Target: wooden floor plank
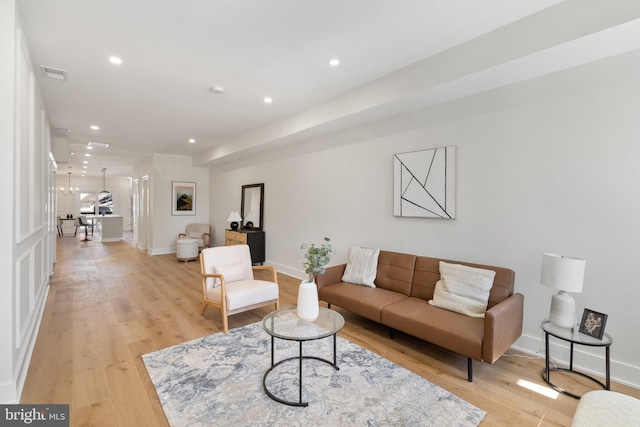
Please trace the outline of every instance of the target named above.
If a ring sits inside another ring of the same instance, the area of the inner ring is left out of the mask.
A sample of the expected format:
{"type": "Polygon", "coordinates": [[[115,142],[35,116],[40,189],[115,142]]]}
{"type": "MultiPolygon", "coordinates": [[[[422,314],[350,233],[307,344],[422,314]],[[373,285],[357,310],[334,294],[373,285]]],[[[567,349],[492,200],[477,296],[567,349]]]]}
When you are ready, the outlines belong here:
{"type": "MultiPolygon", "coordinates": [[[[71,424],[75,426],[168,426],[167,421],[141,357],[147,353],[221,331],[220,311],[210,308],[200,315],[201,287],[199,262],[178,262],[174,254],[152,256],[130,244],[131,234],[126,232],[124,241],[105,244],[95,240],[80,242],[84,235],[59,237],[57,259],[43,316],[22,396],[22,403],[67,403],[71,405],[71,424]]],[[[550,390],[539,376],[545,362],[541,359],[510,351],[492,365],[474,362],[474,382],[466,381],[466,359],[408,335],[397,333],[395,339],[390,339],[387,328],[334,306],[345,318],[346,324],[339,335],[417,373],[487,412],[481,426],[569,426],[578,401],[567,396],[548,397],[524,386],[528,384],[550,390]]],[[[279,274],[281,307],[295,305],[299,280],[279,274]]],[[[228,327],[237,328],[260,320],[272,309],[261,308],[231,316],[228,327]]],[[[559,381],[583,391],[594,385],[578,379],[557,377],[559,381]]],[[[640,390],[613,383],[612,389],[640,398],[640,390]]]]}

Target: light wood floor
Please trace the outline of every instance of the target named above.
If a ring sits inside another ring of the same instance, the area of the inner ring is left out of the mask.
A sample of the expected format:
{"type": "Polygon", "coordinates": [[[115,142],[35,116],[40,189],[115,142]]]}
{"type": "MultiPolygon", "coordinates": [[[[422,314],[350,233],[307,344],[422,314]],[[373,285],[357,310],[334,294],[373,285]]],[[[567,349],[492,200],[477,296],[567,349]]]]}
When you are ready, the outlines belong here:
{"type": "MultiPolygon", "coordinates": [[[[103,244],[97,241],[81,242],[82,236],[79,232],[77,237],[67,236],[58,239],[58,259],[22,397],[22,403],[67,403],[71,405],[71,425],[76,426],[164,426],[168,425],[140,355],[221,331],[220,313],[211,307],[200,316],[201,287],[198,262],[179,263],[173,255],[151,256],[126,242],[103,244]]],[[[551,398],[522,386],[528,383],[549,391],[540,377],[544,360],[524,357],[512,351],[493,365],[474,362],[474,383],[466,382],[466,359],[400,333],[391,341],[386,328],[338,308],[347,321],[339,335],[411,370],[486,411],[482,426],[569,426],[578,401],[563,395],[551,398]]],[[[299,280],[279,274],[282,307],[294,305],[299,280]]],[[[234,328],[258,321],[269,311],[265,308],[232,316],[228,327],[234,328]]],[[[572,377],[561,384],[580,393],[589,389],[572,377]]],[[[614,383],[611,389],[640,397],[640,391],[614,383]]]]}

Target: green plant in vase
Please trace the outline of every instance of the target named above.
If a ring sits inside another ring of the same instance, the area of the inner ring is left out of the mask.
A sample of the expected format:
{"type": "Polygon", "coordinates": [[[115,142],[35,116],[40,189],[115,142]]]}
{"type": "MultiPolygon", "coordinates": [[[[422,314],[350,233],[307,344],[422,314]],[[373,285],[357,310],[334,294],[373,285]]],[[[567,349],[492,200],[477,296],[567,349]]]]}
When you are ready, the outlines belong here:
{"type": "Polygon", "coordinates": [[[309,245],[304,242],[299,248],[307,251],[305,253],[306,262],[302,265],[305,267],[305,273],[308,274],[308,282],[315,282],[316,275],[322,274],[326,271],[325,267],[331,260],[332,255],[335,254],[335,251],[330,243],[330,238],[324,237],[325,242],[318,247],[313,243],[309,245]]]}
{"type": "Polygon", "coordinates": [[[317,287],[315,283],[315,279],[317,275],[322,274],[326,271],[325,267],[330,261],[332,256],[335,252],[332,246],[328,243],[331,239],[324,237],[325,242],[319,246],[312,244],[302,244],[300,248],[305,250],[305,255],[306,261],[303,265],[305,268],[305,273],[308,274],[308,280],[301,283],[298,290],[297,307],[297,314],[300,319],[307,322],[312,322],[316,320],[319,314],[318,295],[317,287]]]}

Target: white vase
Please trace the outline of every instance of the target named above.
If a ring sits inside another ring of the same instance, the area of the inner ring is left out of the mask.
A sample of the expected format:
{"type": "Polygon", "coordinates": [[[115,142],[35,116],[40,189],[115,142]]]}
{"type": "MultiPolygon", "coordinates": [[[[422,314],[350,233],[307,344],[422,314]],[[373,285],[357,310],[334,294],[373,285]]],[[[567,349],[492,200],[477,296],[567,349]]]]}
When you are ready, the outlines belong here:
{"type": "Polygon", "coordinates": [[[313,282],[303,281],[300,285],[298,290],[297,309],[297,315],[302,321],[312,322],[317,319],[319,312],[318,294],[316,284],[313,282]]]}

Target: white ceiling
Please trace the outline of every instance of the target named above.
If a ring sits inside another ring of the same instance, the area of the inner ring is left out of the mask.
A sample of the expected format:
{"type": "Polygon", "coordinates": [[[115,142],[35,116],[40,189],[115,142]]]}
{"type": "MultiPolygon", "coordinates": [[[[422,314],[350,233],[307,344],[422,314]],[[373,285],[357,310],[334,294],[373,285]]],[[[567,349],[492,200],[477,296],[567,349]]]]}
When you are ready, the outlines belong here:
{"type": "MultiPolygon", "coordinates": [[[[434,83],[443,65],[429,60],[456,46],[465,46],[466,52],[474,52],[472,40],[561,2],[557,0],[307,0],[112,0],[100,2],[81,0],[19,0],[17,4],[34,70],[52,128],[68,128],[70,132],[53,131],[55,144],[68,144],[73,155],[59,162],[59,174],[66,174],[70,165],[74,174],[82,171],[82,161],[88,159],[87,175],[101,176],[101,169],[106,167],[109,175],[131,176],[133,165],[153,153],[194,155],[194,164],[207,166],[223,160],[255,154],[275,141],[291,143],[300,130],[326,132],[404,111],[495,87],[495,78],[504,79],[504,68],[521,77],[505,79],[509,83],[557,70],[546,57],[543,68],[531,63],[531,56],[544,50],[534,46],[518,55],[527,67],[521,69],[513,58],[499,58],[503,52],[482,53],[493,60],[484,66],[434,83]],[[44,78],[39,71],[40,64],[68,71],[68,81],[44,78]],[[90,158],[84,157],[88,140],[109,143],[109,149],[94,149],[90,158]],[[387,93],[387,99],[363,100],[362,88],[368,89],[369,98],[387,93]],[[223,86],[226,92],[219,96],[209,90],[213,85],[223,86]],[[109,56],[120,56],[124,64],[117,66],[109,63],[109,56]],[[342,63],[332,68],[326,62],[336,56],[342,63]],[[358,102],[368,103],[366,116],[360,113],[358,102]],[[263,103],[265,95],[273,98],[272,105],[263,103]],[[303,118],[307,124],[291,131],[303,118]],[[97,132],[89,128],[94,124],[101,127],[97,132]]],[[[558,42],[549,41],[544,52],[568,46],[568,36],[558,42]]],[[[492,44],[490,35],[484,37],[486,46],[492,44]]],[[[530,34],[544,40],[543,28],[540,34],[530,34]]],[[[591,56],[577,63],[599,59],[591,56]]],[[[459,69],[475,66],[463,63],[459,69]]]]}

